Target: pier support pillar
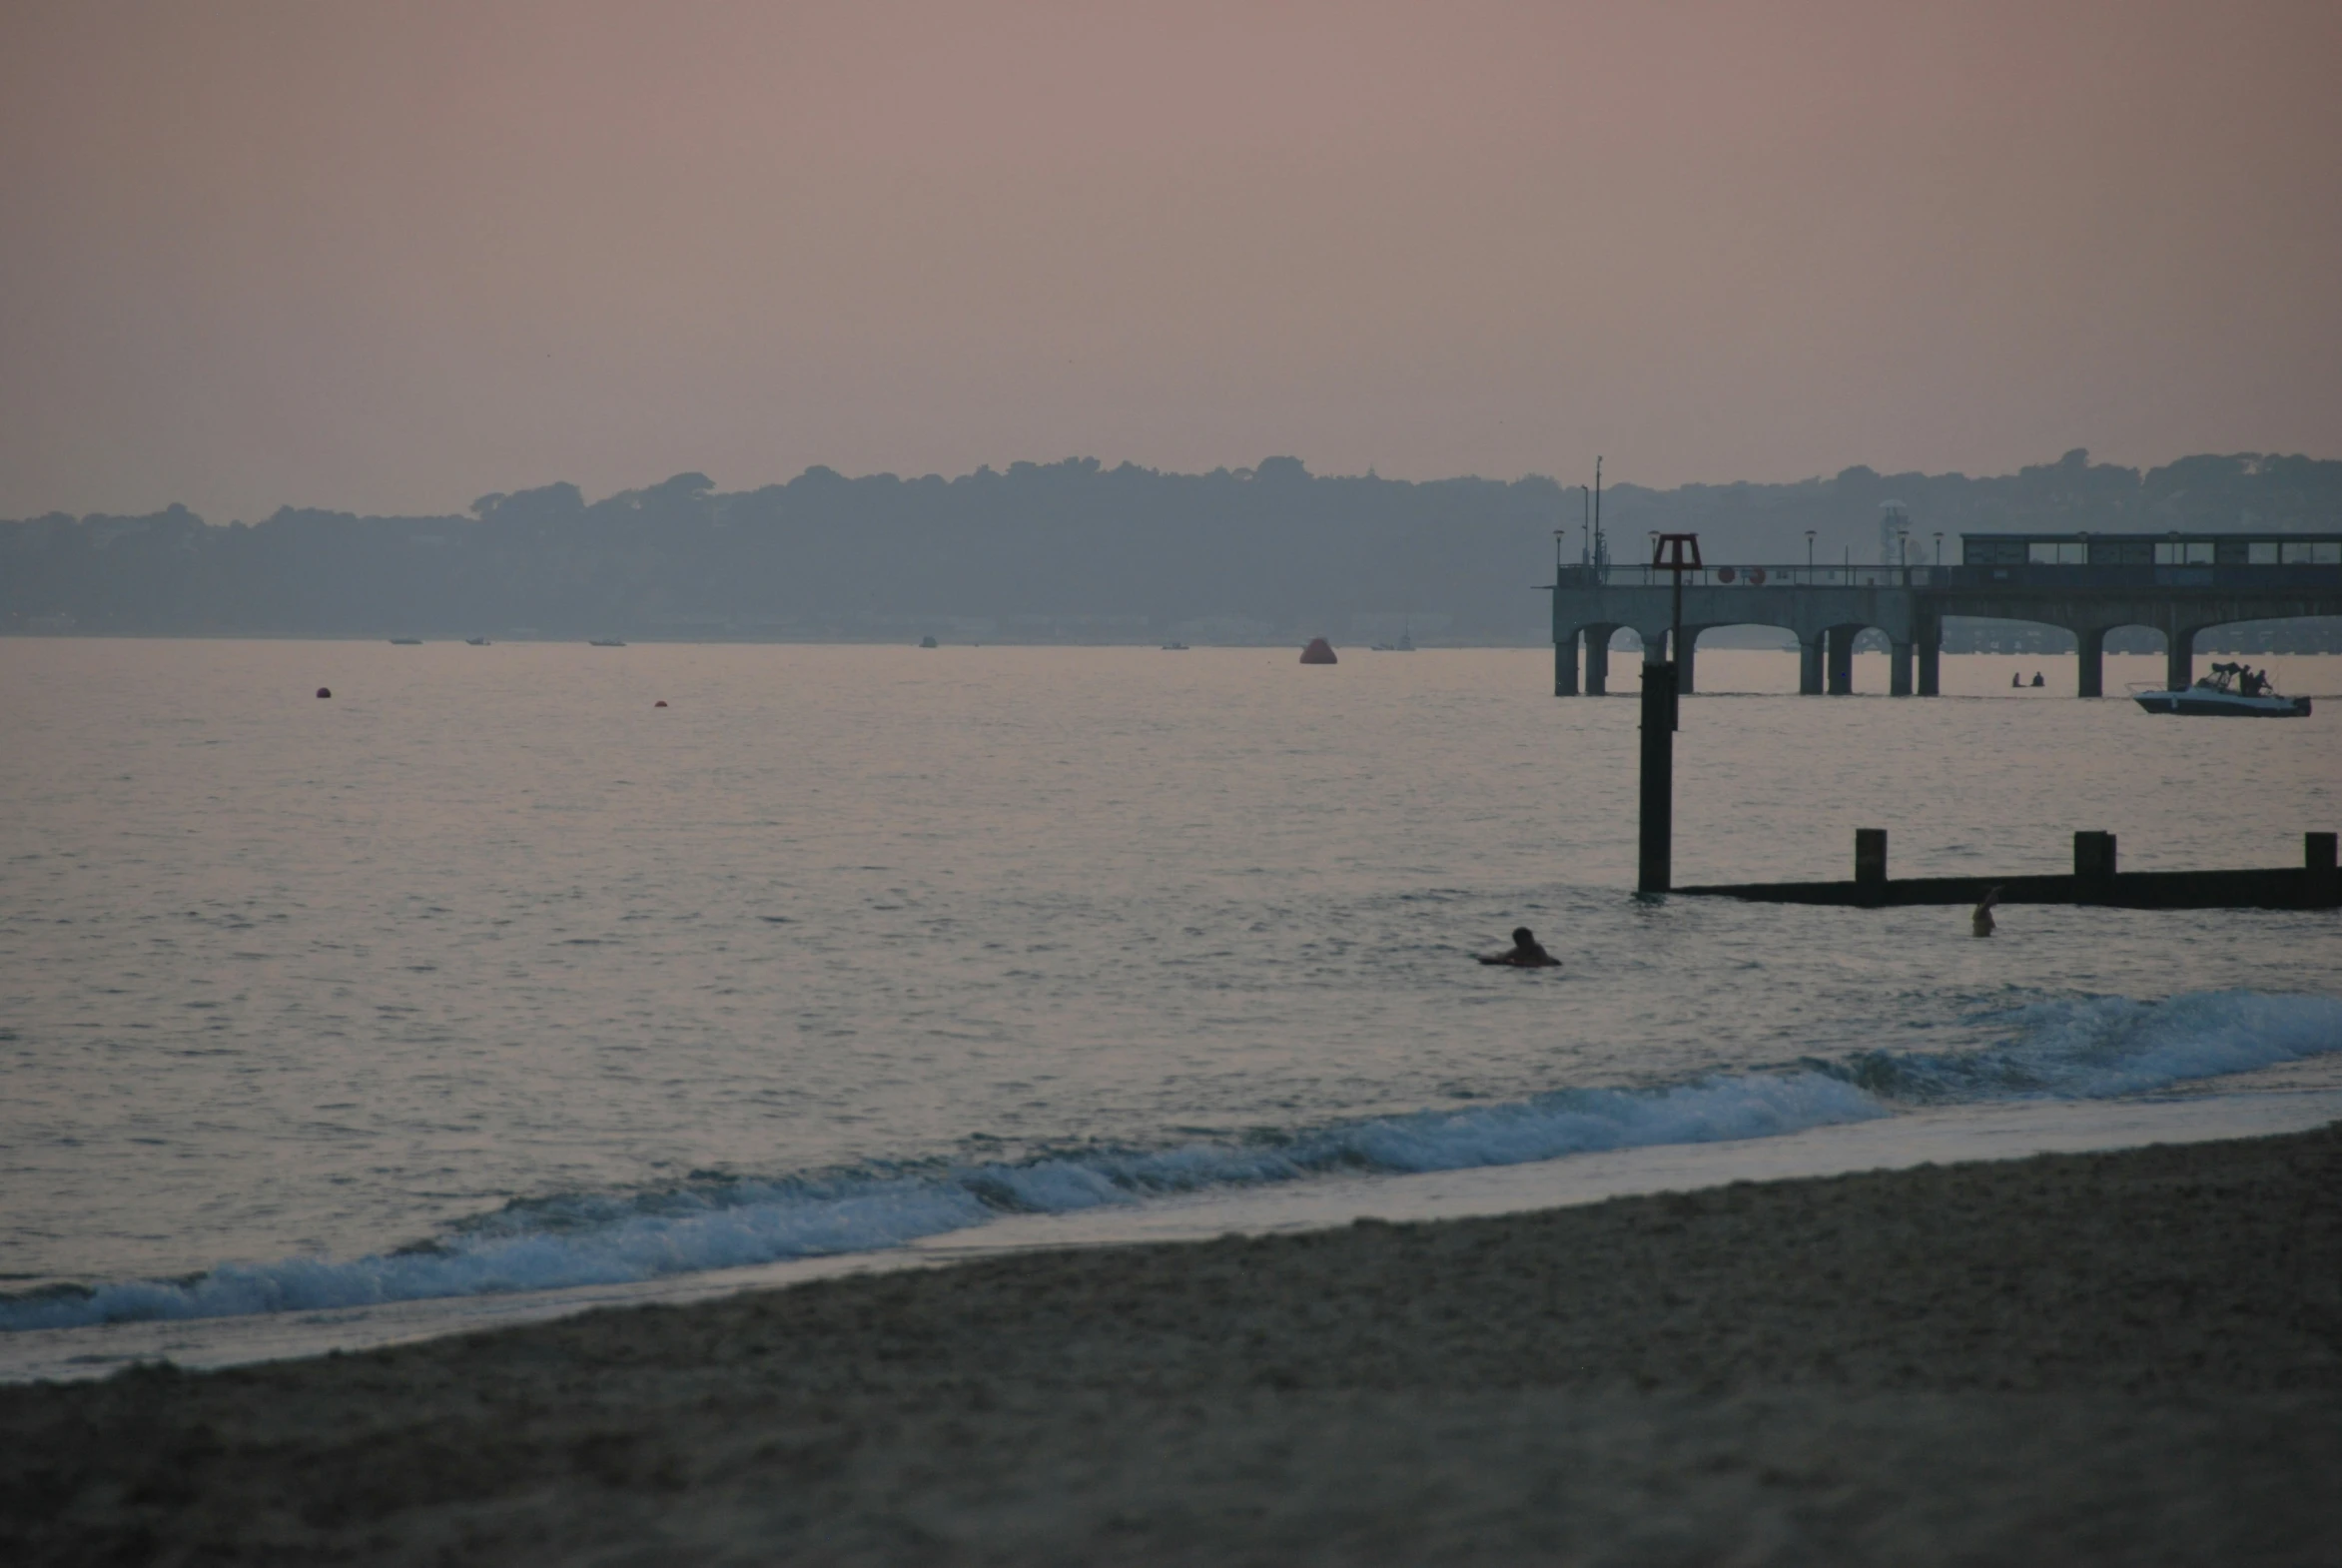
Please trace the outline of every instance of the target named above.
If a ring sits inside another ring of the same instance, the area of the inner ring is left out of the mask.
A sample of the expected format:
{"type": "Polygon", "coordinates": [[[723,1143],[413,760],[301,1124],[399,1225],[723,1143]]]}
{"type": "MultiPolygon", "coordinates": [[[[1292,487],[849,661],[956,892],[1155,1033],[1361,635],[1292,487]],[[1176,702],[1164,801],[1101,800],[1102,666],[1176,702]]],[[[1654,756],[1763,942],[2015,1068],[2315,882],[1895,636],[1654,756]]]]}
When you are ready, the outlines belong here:
{"type": "Polygon", "coordinates": [[[1618,627],[1586,627],[1586,696],[1591,697],[1607,697],[1609,693],[1609,640],[1618,627]]]}
{"type": "Polygon", "coordinates": [[[1941,631],[1932,631],[1923,635],[1917,647],[1917,662],[1918,696],[1933,697],[1940,695],[1941,631]]]}
{"type": "Polygon", "coordinates": [[[1800,638],[1800,680],[1799,691],[1801,695],[1821,694],[1825,691],[1824,674],[1824,636],[1818,633],[1814,638],[1800,638]]]}
{"type": "Polygon", "coordinates": [[[2103,652],[2105,628],[2080,630],[2076,632],[2078,665],[2077,680],[2077,697],[2096,698],[2103,696],[2103,652]]]}
{"type": "Polygon", "coordinates": [[[1830,695],[1851,694],[1854,644],[1858,631],[1855,626],[1831,627],[1827,632],[1827,688],[1830,695]]]}
{"type": "Polygon", "coordinates": [[[1557,638],[1554,647],[1554,695],[1558,697],[1577,695],[1579,688],[1578,649],[1581,632],[1573,630],[1565,636],[1557,638]]]}
{"type": "Polygon", "coordinates": [[[1894,696],[1909,696],[1913,694],[1914,645],[1910,642],[1891,642],[1891,679],[1890,694],[1894,696]]]}
{"type": "Polygon", "coordinates": [[[1583,628],[1585,661],[1584,688],[1586,694],[1595,696],[1606,695],[1611,638],[1617,628],[1611,625],[1596,625],[1583,628]]]}
{"type": "Polygon", "coordinates": [[[1695,651],[1698,632],[1693,628],[1686,628],[1683,635],[1681,648],[1669,648],[1676,671],[1676,695],[1694,692],[1695,651]]]}
{"type": "Polygon", "coordinates": [[[2184,690],[2193,684],[2192,664],[2193,642],[2197,628],[2174,626],[2167,633],[2167,658],[2166,689],[2174,691],[2184,690]]]}

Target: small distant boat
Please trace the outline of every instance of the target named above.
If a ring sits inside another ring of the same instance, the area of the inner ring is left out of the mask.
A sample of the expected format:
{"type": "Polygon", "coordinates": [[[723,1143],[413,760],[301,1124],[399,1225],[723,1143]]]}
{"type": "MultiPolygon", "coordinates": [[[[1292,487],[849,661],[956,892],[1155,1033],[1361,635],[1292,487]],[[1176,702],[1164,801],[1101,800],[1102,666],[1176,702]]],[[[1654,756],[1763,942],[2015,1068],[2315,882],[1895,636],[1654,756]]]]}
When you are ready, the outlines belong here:
{"type": "Polygon", "coordinates": [[[1395,646],[1394,651],[1415,651],[1415,645],[1411,638],[1411,632],[1402,629],[1402,633],[1395,646]]]}
{"type": "Polygon", "coordinates": [[[923,649],[934,649],[939,647],[938,639],[932,635],[925,635],[920,641],[919,646],[923,649]]]}
{"type": "Polygon", "coordinates": [[[390,639],[390,645],[399,646],[406,646],[421,645],[422,639],[414,637],[400,637],[390,639]]]}
{"type": "Polygon", "coordinates": [[[589,645],[599,647],[623,647],[627,645],[622,638],[605,638],[603,639],[589,639],[589,645]]]}
{"type": "Polygon", "coordinates": [[[2307,716],[2313,711],[2309,697],[2285,697],[2275,693],[2264,674],[2254,674],[2242,662],[2213,664],[2211,673],[2181,691],[2133,688],[2133,698],[2146,712],[2187,716],[2245,716],[2284,717],[2307,716]]]}
{"type": "Polygon", "coordinates": [[[1188,645],[1180,641],[1173,641],[1163,645],[1163,651],[1183,651],[1188,650],[1188,645]]]}
{"type": "Polygon", "coordinates": [[[466,644],[472,646],[485,646],[490,645],[490,639],[485,636],[474,636],[465,639],[466,644]]]}

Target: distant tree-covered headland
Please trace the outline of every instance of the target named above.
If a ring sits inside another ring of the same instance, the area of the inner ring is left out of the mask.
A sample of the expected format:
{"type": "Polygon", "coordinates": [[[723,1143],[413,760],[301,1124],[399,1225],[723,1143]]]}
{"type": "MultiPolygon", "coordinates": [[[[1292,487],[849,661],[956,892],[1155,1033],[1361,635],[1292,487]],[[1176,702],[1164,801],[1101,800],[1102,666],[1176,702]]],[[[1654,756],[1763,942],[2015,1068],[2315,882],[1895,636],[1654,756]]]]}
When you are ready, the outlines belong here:
{"type": "MultiPolygon", "coordinates": [[[[1080,458],[944,477],[848,476],[817,465],[786,483],[726,494],[695,472],[590,502],[569,482],[481,496],[464,515],[379,517],[289,507],[256,524],[213,525],[180,505],[142,517],[58,514],[0,524],[0,631],[127,634],[489,635],[888,639],[925,634],[1000,641],[1287,641],[1319,633],[1362,641],[1411,630],[1418,640],[1535,643],[1547,636],[1543,595],[1557,548],[1577,559],[1584,503],[1579,485],[1541,476],[1420,482],[1312,474],[1294,457],[1270,457],[1249,468],[1185,474],[1080,458]]],[[[1970,529],[2342,528],[2342,461],[2254,454],[2193,456],[2148,471],[2092,462],[2082,450],[2007,476],[1881,474],[1865,466],[1791,484],[1695,484],[1664,491],[1622,482],[1605,492],[1602,517],[1619,559],[1633,559],[1648,529],[1699,530],[1711,560],[1804,561],[1811,541],[1820,559],[1878,560],[1881,507],[1900,501],[1917,561],[1970,529]]]]}

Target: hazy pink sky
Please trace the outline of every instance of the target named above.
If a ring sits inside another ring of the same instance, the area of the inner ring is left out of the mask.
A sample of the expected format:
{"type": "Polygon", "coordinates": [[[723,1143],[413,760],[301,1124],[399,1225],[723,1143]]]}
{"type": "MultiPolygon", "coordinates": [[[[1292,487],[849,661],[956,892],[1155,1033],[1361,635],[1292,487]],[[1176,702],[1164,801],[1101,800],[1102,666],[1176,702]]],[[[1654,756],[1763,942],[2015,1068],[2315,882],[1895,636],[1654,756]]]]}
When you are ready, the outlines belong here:
{"type": "Polygon", "coordinates": [[[1793,478],[1853,464],[1996,472],[2076,446],[2139,464],[2206,449],[2342,451],[2342,3],[2295,3],[1250,4],[316,4],[57,2],[0,14],[0,515],[191,504],[218,521],[297,503],[379,510],[457,510],[480,492],[570,478],[593,495],[697,467],[728,489],[788,477],[809,463],[913,473],[1079,454],[1198,469],[1291,452],[1321,472],[1582,476],[1600,449],[1619,480],[1793,478]]]}

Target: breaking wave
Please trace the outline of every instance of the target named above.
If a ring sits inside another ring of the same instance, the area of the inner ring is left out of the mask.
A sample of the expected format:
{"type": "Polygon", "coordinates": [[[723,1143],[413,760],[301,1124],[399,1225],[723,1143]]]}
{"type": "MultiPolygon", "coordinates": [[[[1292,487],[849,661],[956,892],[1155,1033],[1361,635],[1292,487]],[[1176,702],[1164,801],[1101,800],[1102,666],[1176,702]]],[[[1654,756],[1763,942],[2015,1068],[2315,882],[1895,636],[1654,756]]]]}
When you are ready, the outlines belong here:
{"type": "Polygon", "coordinates": [[[2228,991],[2186,994],[2157,1003],[2116,996],[2042,1001],[1982,1015],[1971,1021],[2004,1036],[1981,1050],[1931,1054],[1872,1051],[1835,1064],[1807,1063],[1811,1067],[1894,1102],[1921,1106],[2040,1096],[2068,1099],[2103,1099],[2342,1051],[2342,1002],[2329,997],[2228,991]]]}
{"type": "Polygon", "coordinates": [[[1285,1181],[1336,1172],[1406,1174],[1511,1165],[1597,1151],[1755,1139],[1890,1116],[1900,1107],[2035,1097],[2105,1098],[2342,1050],[2342,1000],[2230,992],[2187,995],[2159,1003],[2112,997],[2034,1003],[1969,1019],[1992,1043],[1969,1051],[1929,1054],[1883,1052],[1659,1088],[1566,1090],[1518,1102],[1375,1118],[1149,1150],[1087,1148],[1016,1162],[881,1167],[771,1179],[699,1179],[676,1187],[630,1193],[575,1193],[514,1201],[413,1247],[348,1260],[305,1258],[223,1265],[195,1277],[64,1287],[0,1298],[0,1332],[107,1322],[345,1308],[402,1300],[611,1283],[895,1246],[1013,1212],[1067,1212],[1181,1192],[1285,1181]]]}

